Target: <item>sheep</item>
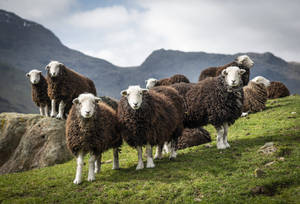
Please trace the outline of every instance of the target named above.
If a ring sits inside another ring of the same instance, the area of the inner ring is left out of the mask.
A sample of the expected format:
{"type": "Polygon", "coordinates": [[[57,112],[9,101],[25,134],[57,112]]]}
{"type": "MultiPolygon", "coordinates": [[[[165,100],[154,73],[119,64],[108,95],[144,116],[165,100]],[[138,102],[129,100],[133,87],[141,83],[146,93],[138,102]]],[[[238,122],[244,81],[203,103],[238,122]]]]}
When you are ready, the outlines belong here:
{"type": "Polygon", "coordinates": [[[251,80],[248,84],[248,85],[243,87],[244,94],[243,111],[242,116],[246,116],[249,112],[253,113],[261,111],[265,109],[265,105],[267,100],[267,88],[265,87],[268,87],[270,83],[269,80],[266,79],[260,76],[258,76],[251,80]]]}
{"type": "Polygon", "coordinates": [[[47,72],[48,90],[48,94],[51,100],[51,112],[50,116],[59,119],[63,119],[70,109],[72,105],[72,100],[82,93],[91,93],[97,96],[96,89],[94,84],[91,80],[84,76],[68,68],[63,64],[57,61],[51,61],[46,67],[47,72]],[[56,108],[56,103],[59,103],[59,111],[57,115],[56,108]]]}
{"type": "MultiPolygon", "coordinates": [[[[182,127],[182,116],[177,111],[176,106],[172,100],[164,94],[156,92],[155,90],[143,89],[137,85],[135,86],[129,86],[128,89],[121,91],[122,98],[120,100],[118,108],[118,116],[121,127],[121,134],[123,139],[132,147],[137,148],[138,154],[138,164],[136,168],[137,170],[145,168],[142,159],[142,146],[146,145],[147,155],[147,168],[154,168],[155,166],[153,162],[152,151],[152,146],[156,145],[161,146],[166,142],[172,141],[170,159],[176,158],[175,145],[176,141],[182,130],[180,127],[182,127]]],[[[173,89],[168,89],[174,91],[175,95],[177,92],[173,89]]]]}
{"type": "Polygon", "coordinates": [[[171,78],[166,78],[158,80],[154,78],[150,78],[147,80],[145,80],[147,90],[148,89],[149,89],[156,86],[163,86],[170,85],[176,83],[184,82],[186,83],[190,83],[189,79],[185,76],[180,74],[177,74],[170,77],[171,78]]]}
{"type": "Polygon", "coordinates": [[[118,154],[119,148],[122,144],[122,139],[119,130],[119,125],[117,116],[115,111],[101,100],[90,93],[83,93],[78,96],[78,98],[73,99],[73,104],[69,114],[68,115],[66,125],[66,139],[68,148],[77,159],[77,169],[74,184],[79,184],[82,180],[82,175],[83,159],[85,154],[90,153],[88,179],[88,181],[95,181],[95,173],[99,173],[101,162],[101,154],[107,150],[113,147],[113,155],[114,159],[113,164],[113,169],[119,169],[119,161],[118,154]]]}
{"type": "Polygon", "coordinates": [[[184,149],[189,147],[196,146],[210,142],[211,142],[211,138],[209,132],[203,128],[201,127],[197,127],[199,128],[185,128],[182,133],[182,134],[178,139],[176,150],[184,149]]]}
{"type": "Polygon", "coordinates": [[[239,56],[232,62],[228,64],[222,66],[216,67],[210,67],[206,69],[203,70],[200,75],[198,80],[199,82],[203,80],[208,77],[215,77],[220,75],[225,68],[232,66],[236,66],[242,69],[246,70],[246,72],[242,77],[243,85],[245,86],[248,84],[250,75],[250,68],[252,68],[254,64],[254,63],[250,58],[250,57],[246,55],[243,55],[239,56]]]}
{"type": "Polygon", "coordinates": [[[285,97],[290,95],[290,91],[288,89],[282,82],[276,81],[272,81],[268,87],[267,86],[267,91],[268,99],[273,99],[278,98],[285,97]]]}
{"type": "MultiPolygon", "coordinates": [[[[186,127],[192,128],[199,127],[204,125],[211,124],[217,129],[217,149],[223,149],[231,147],[227,141],[228,126],[234,123],[241,115],[243,106],[243,88],[242,75],[247,71],[234,66],[230,66],[223,70],[220,76],[215,77],[211,77],[199,82],[196,84],[184,84],[185,88],[184,89],[185,111],[185,115],[184,119],[186,127]]],[[[179,91],[182,85],[182,84],[170,85],[179,91]]]]}
{"type": "Polygon", "coordinates": [[[51,103],[49,98],[47,92],[48,85],[46,80],[41,71],[34,69],[25,75],[30,79],[32,90],[32,99],[35,104],[39,107],[40,111],[40,115],[47,116],[48,118],[49,114],[49,108],[51,103]]]}

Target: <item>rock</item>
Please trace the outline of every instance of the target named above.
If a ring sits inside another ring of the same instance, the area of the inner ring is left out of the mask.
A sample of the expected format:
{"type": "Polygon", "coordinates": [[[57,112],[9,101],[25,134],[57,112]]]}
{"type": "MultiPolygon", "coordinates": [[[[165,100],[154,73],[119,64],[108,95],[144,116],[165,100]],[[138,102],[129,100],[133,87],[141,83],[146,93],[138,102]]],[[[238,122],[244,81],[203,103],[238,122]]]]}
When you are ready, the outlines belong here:
{"type": "Polygon", "coordinates": [[[280,161],[284,161],[286,159],[283,157],[279,157],[278,160],[280,161]]]}
{"type": "Polygon", "coordinates": [[[273,162],[270,162],[264,165],[267,167],[272,165],[276,162],[275,161],[271,161],[273,162]]]}
{"type": "Polygon", "coordinates": [[[65,162],[73,158],[66,146],[65,131],[65,121],[58,120],[53,118],[46,117],[35,114],[4,113],[3,113],[0,113],[0,174],[23,171],[29,170],[35,168],[45,167],[65,162]]]}
{"type": "Polygon", "coordinates": [[[277,148],[275,146],[273,142],[269,142],[267,143],[261,147],[260,148],[258,151],[259,153],[266,154],[274,154],[272,153],[276,152],[277,148]]]}
{"type": "Polygon", "coordinates": [[[258,168],[254,170],[256,171],[254,172],[255,176],[255,177],[259,178],[264,177],[266,173],[262,170],[258,168]]]}
{"type": "Polygon", "coordinates": [[[251,192],[253,195],[264,194],[268,194],[266,195],[270,194],[270,192],[266,187],[262,186],[258,186],[254,187],[252,190],[251,188],[251,192]]]}

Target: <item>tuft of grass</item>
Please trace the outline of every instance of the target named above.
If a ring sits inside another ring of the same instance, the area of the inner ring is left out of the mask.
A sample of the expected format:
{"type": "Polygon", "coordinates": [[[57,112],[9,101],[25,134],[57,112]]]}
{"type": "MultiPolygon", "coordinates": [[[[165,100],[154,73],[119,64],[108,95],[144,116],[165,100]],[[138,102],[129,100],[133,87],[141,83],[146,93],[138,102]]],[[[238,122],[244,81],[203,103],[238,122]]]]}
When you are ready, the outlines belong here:
{"type": "MultiPolygon", "coordinates": [[[[137,152],[127,145],[123,145],[120,157],[120,170],[112,170],[112,163],[102,164],[100,175],[96,175],[96,181],[91,183],[85,180],[81,185],[73,185],[76,163],[74,159],[67,163],[20,173],[0,175],[0,203],[199,203],[299,203],[300,195],[300,96],[291,96],[285,98],[268,101],[266,110],[238,120],[229,128],[229,141],[231,148],[221,151],[216,149],[215,142],[212,148],[200,146],[185,149],[178,152],[178,158],[174,161],[169,161],[167,157],[159,161],[155,161],[156,167],[152,169],[135,170],[137,163],[137,152]],[[278,150],[274,154],[268,155],[261,154],[257,150],[267,142],[273,142],[278,150]],[[266,174],[262,177],[256,178],[254,172],[258,167],[266,174]],[[273,161],[272,165],[265,165],[273,161]]],[[[112,150],[103,154],[103,161],[112,160],[112,150]]],[[[215,141],[216,132],[211,125],[205,127],[210,133],[215,141]]],[[[88,165],[84,166],[83,177],[87,178],[88,165]]]]}

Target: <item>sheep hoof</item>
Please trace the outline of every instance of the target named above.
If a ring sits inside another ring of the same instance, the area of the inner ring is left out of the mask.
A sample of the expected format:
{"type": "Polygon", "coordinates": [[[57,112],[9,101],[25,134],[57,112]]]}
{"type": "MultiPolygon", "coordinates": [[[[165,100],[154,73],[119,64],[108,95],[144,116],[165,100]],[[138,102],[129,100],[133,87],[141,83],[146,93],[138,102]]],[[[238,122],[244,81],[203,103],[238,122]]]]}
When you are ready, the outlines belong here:
{"type": "Polygon", "coordinates": [[[136,168],[136,170],[139,170],[144,168],[144,164],[138,164],[136,168]]]}
{"type": "Polygon", "coordinates": [[[121,168],[117,167],[112,167],[112,170],[119,170],[121,168]]]}
{"type": "Polygon", "coordinates": [[[156,165],[152,162],[154,161],[148,163],[147,161],[147,166],[145,167],[150,168],[154,168],[155,166],[156,165]]]}
{"type": "Polygon", "coordinates": [[[95,181],[95,177],[88,177],[87,181],[88,180],[90,182],[95,181]]]}
{"type": "Polygon", "coordinates": [[[77,179],[76,178],[73,182],[73,183],[78,185],[79,184],[81,183],[81,180],[77,179]]]}
{"type": "Polygon", "coordinates": [[[56,119],[63,120],[64,118],[62,117],[64,116],[58,115],[57,114],[56,119]]]}
{"type": "Polygon", "coordinates": [[[226,148],[230,148],[230,146],[228,142],[226,142],[225,145],[226,148]]]}
{"type": "Polygon", "coordinates": [[[223,144],[219,144],[221,145],[217,145],[217,149],[226,149],[226,146],[223,144]]]}
{"type": "Polygon", "coordinates": [[[174,161],[176,157],[170,157],[169,159],[170,161],[174,161]]]}

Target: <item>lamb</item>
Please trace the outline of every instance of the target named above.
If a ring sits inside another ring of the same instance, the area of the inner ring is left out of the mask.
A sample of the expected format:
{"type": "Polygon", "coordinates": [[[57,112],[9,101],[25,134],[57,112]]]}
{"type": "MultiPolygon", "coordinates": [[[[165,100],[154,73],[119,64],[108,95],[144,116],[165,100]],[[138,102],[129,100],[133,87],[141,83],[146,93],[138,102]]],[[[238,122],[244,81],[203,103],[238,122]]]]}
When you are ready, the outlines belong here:
{"type": "MultiPolygon", "coordinates": [[[[241,115],[243,106],[243,91],[242,84],[243,86],[242,75],[247,71],[234,66],[230,66],[223,70],[221,75],[215,77],[211,77],[199,82],[198,84],[184,84],[185,88],[184,89],[185,96],[183,96],[185,103],[185,126],[192,128],[199,127],[204,125],[211,124],[217,129],[217,149],[223,149],[231,147],[227,142],[228,126],[234,123],[241,115]]],[[[170,85],[179,91],[181,88],[182,84],[170,85]]]]}
{"type": "Polygon", "coordinates": [[[122,139],[119,130],[119,125],[116,113],[111,107],[102,102],[102,100],[89,93],[79,94],[79,97],[73,100],[73,105],[67,118],[66,127],[66,133],[67,147],[77,159],[77,169],[74,184],[79,184],[82,180],[83,159],[85,154],[90,153],[88,179],[88,181],[95,181],[95,173],[100,172],[101,158],[101,154],[107,150],[113,147],[113,155],[114,159],[113,164],[113,169],[119,169],[119,164],[118,151],[122,143],[122,139]]]}
{"type": "Polygon", "coordinates": [[[63,64],[57,61],[52,61],[46,66],[47,74],[48,90],[48,94],[51,100],[51,112],[50,116],[59,119],[64,119],[65,116],[69,111],[72,105],[72,100],[79,96],[81,94],[86,92],[96,95],[96,89],[94,84],[91,80],[84,76],[68,68],[63,64]],[[56,103],[59,103],[59,110],[58,115],[56,109],[56,103]]]}
{"type": "Polygon", "coordinates": [[[39,107],[40,111],[40,115],[47,116],[48,118],[49,114],[49,108],[51,103],[49,98],[47,92],[48,85],[46,80],[41,71],[34,69],[25,75],[30,79],[32,90],[32,99],[35,104],[39,107]]]}
{"type": "Polygon", "coordinates": [[[267,88],[265,87],[269,86],[270,82],[268,81],[263,80],[259,77],[255,77],[255,78],[251,80],[248,84],[248,85],[243,87],[244,94],[243,111],[242,116],[246,116],[249,112],[252,113],[258,112],[264,110],[267,99],[267,88]]]}
{"type": "Polygon", "coordinates": [[[145,80],[146,86],[146,88],[150,89],[151,88],[157,86],[163,86],[170,85],[176,83],[184,82],[186,83],[190,83],[189,79],[185,76],[180,74],[175,74],[177,75],[174,75],[169,78],[165,78],[158,80],[154,78],[150,78],[147,80],[145,80]]]}
{"type": "Polygon", "coordinates": [[[243,55],[239,56],[232,62],[228,64],[222,66],[216,67],[210,67],[206,69],[203,70],[200,75],[198,80],[199,82],[203,80],[208,77],[215,77],[220,75],[225,68],[232,66],[236,66],[242,69],[246,70],[246,72],[242,77],[243,85],[245,86],[248,84],[250,75],[250,68],[252,68],[254,64],[254,63],[250,58],[250,57],[246,55],[243,55]]]}
{"type": "MultiPolygon", "coordinates": [[[[182,131],[182,118],[183,116],[178,113],[176,106],[172,100],[164,94],[159,93],[153,90],[143,89],[138,86],[129,86],[128,89],[121,91],[122,98],[120,100],[118,108],[118,116],[121,126],[121,134],[124,140],[132,147],[137,148],[138,154],[138,164],[136,168],[137,170],[145,168],[142,159],[142,146],[146,145],[147,157],[147,168],[151,168],[155,167],[152,155],[152,145],[162,146],[166,142],[172,141],[170,159],[176,158],[175,144],[178,137],[182,131]]],[[[167,89],[174,91],[175,95],[177,92],[173,89],[167,89]]]]}
{"type": "Polygon", "coordinates": [[[267,91],[268,99],[273,99],[278,98],[285,97],[290,95],[290,91],[288,89],[282,82],[277,81],[273,81],[269,84],[271,85],[267,87],[267,91]]]}

